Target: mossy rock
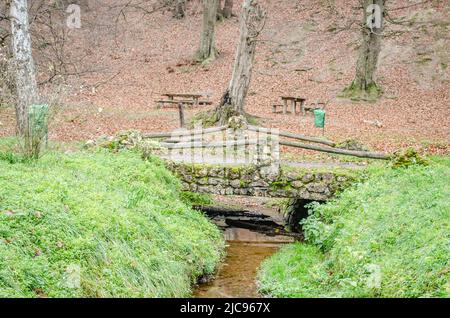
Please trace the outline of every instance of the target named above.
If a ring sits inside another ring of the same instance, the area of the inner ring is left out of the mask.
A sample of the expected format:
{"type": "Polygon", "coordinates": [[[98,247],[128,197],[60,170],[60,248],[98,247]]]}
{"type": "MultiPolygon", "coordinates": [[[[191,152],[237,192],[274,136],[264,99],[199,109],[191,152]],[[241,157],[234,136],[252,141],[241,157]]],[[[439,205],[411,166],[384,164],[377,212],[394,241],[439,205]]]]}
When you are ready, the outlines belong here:
{"type": "Polygon", "coordinates": [[[418,154],[416,150],[412,148],[408,148],[408,149],[401,151],[399,151],[394,154],[394,158],[392,160],[392,167],[395,168],[401,168],[408,167],[414,165],[429,165],[429,162],[424,158],[418,154]]]}

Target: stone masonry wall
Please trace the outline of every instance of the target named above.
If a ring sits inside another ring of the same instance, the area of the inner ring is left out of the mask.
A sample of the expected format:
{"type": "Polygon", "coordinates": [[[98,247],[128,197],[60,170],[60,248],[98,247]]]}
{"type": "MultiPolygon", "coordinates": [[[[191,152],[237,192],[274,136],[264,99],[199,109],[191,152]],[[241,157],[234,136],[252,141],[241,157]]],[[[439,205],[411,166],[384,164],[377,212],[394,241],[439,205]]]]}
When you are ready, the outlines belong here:
{"type": "Polygon", "coordinates": [[[333,197],[337,192],[342,190],[347,187],[357,179],[358,175],[354,170],[348,169],[336,169],[328,171],[323,171],[303,168],[299,169],[290,168],[280,169],[278,173],[264,174],[254,166],[228,166],[224,167],[214,166],[182,164],[171,162],[167,162],[167,166],[182,182],[183,190],[193,192],[226,195],[239,195],[273,197],[309,199],[310,200],[327,200],[333,197]]]}

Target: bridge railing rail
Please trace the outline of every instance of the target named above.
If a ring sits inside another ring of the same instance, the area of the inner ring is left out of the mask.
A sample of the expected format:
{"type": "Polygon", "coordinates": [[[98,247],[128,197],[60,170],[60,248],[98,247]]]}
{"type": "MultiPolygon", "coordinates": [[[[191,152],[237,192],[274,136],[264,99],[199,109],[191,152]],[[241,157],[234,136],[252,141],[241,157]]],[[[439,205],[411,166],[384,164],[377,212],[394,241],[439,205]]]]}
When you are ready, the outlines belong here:
{"type": "Polygon", "coordinates": [[[237,129],[226,126],[213,127],[204,129],[200,128],[175,130],[167,133],[152,133],[144,134],[142,138],[164,139],[160,145],[171,151],[175,150],[198,149],[228,149],[229,153],[232,147],[235,152],[239,150],[246,152],[256,149],[257,162],[263,158],[267,159],[271,154],[278,155],[279,150],[279,146],[284,146],[304,149],[327,153],[358,157],[363,158],[387,160],[391,158],[388,154],[379,152],[363,151],[338,148],[335,142],[322,138],[293,133],[276,129],[249,125],[242,129],[237,129]],[[296,140],[297,141],[281,140],[280,137],[296,140]],[[207,138],[212,135],[219,138],[207,138]]]}

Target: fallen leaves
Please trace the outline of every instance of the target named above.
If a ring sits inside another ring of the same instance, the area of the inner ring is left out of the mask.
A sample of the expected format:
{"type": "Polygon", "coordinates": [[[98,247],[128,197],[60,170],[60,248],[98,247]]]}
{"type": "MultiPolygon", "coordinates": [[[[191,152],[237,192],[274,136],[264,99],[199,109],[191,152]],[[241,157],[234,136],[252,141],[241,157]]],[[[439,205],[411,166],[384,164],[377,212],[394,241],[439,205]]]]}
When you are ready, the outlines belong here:
{"type": "MultiPolygon", "coordinates": [[[[315,128],[312,114],[305,117],[272,113],[271,105],[279,102],[282,95],[305,96],[308,103],[315,100],[331,100],[327,107],[326,137],[335,141],[357,139],[375,150],[391,152],[399,148],[414,146],[433,154],[449,154],[450,119],[450,82],[424,88],[417,83],[407,55],[415,46],[428,47],[436,41],[428,34],[416,32],[404,32],[391,42],[388,38],[383,44],[389,58],[381,59],[377,74],[381,85],[387,93],[378,102],[370,104],[340,100],[336,96],[353,80],[357,55],[355,48],[360,36],[358,31],[348,30],[336,33],[324,32],[331,25],[340,24],[339,17],[332,15],[321,5],[312,3],[296,11],[292,9],[292,0],[281,0],[276,2],[264,2],[269,14],[256,54],[254,71],[250,90],[255,93],[247,97],[246,110],[253,115],[261,117],[267,126],[309,135],[321,135],[322,131],[315,128]],[[278,63],[272,67],[270,56],[279,51],[288,64],[278,63]],[[296,56],[293,49],[301,46],[302,56],[296,56]],[[421,145],[425,141],[429,144],[425,147],[421,145]]],[[[163,92],[194,92],[211,91],[212,108],[218,104],[230,79],[235,55],[239,22],[233,18],[218,24],[216,32],[216,46],[221,53],[220,57],[206,68],[194,66],[192,57],[198,45],[201,27],[201,15],[188,15],[185,19],[177,20],[159,13],[143,17],[139,14],[127,16],[128,26],[110,37],[105,36],[85,63],[100,64],[107,74],[88,74],[80,80],[95,84],[120,71],[118,75],[97,89],[95,96],[86,90],[77,95],[71,95],[68,102],[76,106],[61,113],[72,113],[68,122],[56,117],[51,129],[51,139],[65,141],[97,139],[103,135],[113,135],[120,131],[134,129],[146,132],[169,131],[179,127],[177,110],[156,110],[152,101],[163,92]],[[116,40],[121,38],[127,39],[122,43],[116,40]]],[[[0,136],[14,134],[14,110],[0,108],[0,136]]],[[[336,4],[336,11],[345,16],[359,16],[359,9],[353,9],[357,2],[353,0],[353,5],[343,2],[336,4]]],[[[95,16],[96,6],[83,17],[87,21],[95,16]]],[[[187,110],[187,118],[205,109],[187,110]]],[[[107,26],[109,16],[105,15],[98,21],[107,26]]],[[[413,13],[419,8],[412,8],[398,14],[413,13]]],[[[100,34],[98,29],[88,29],[91,35],[100,34]]],[[[68,49],[78,52],[67,41],[68,49]]],[[[449,68],[445,70],[448,78],[449,68]]],[[[111,0],[118,3],[123,0],[111,0]]],[[[303,152],[291,151],[295,154],[303,152]]]]}

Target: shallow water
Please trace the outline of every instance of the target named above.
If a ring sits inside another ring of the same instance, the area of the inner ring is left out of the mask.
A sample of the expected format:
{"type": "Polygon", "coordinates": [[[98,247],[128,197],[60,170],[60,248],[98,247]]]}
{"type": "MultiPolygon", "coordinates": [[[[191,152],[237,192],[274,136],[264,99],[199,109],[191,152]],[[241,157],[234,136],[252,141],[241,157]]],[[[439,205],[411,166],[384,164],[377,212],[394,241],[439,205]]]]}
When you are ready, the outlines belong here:
{"type": "Polygon", "coordinates": [[[199,285],[194,293],[194,297],[203,298],[207,298],[211,297],[218,298],[246,297],[251,298],[259,297],[257,290],[256,281],[257,270],[263,260],[275,253],[282,245],[293,241],[294,238],[280,235],[274,236],[270,236],[246,229],[242,228],[225,228],[224,233],[228,245],[226,258],[219,268],[217,275],[213,281],[199,285]]]}

